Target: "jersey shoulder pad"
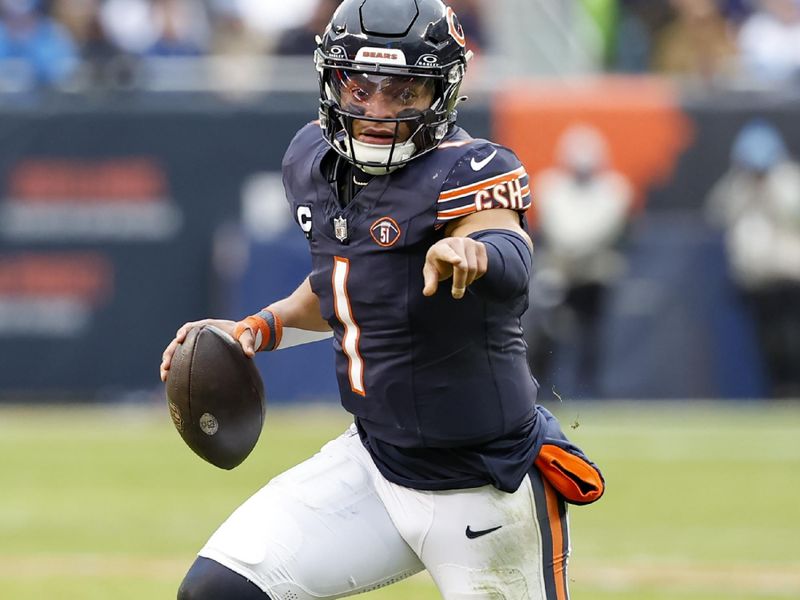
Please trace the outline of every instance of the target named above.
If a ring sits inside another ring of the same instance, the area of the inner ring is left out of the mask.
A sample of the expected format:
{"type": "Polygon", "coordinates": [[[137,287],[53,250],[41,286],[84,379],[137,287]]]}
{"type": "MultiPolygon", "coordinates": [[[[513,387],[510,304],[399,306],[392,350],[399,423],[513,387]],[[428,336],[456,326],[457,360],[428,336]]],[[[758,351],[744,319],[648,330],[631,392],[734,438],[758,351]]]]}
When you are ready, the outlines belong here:
{"type": "Polygon", "coordinates": [[[320,127],[319,121],[312,121],[304,126],[297,132],[287,148],[282,163],[283,168],[291,167],[297,163],[308,159],[310,154],[315,155],[320,143],[325,144],[320,127]]]}
{"type": "Polygon", "coordinates": [[[326,145],[319,126],[319,121],[312,121],[299,130],[288,146],[282,162],[282,175],[284,188],[289,202],[293,205],[293,200],[298,194],[297,186],[304,182],[310,181],[314,162],[321,149],[326,145]]]}
{"type": "Polygon", "coordinates": [[[514,152],[503,146],[483,140],[477,139],[460,146],[462,154],[453,167],[444,182],[438,199],[436,226],[441,227],[449,222],[479,211],[500,208],[510,209],[523,212],[530,207],[531,198],[528,174],[514,152]]]}

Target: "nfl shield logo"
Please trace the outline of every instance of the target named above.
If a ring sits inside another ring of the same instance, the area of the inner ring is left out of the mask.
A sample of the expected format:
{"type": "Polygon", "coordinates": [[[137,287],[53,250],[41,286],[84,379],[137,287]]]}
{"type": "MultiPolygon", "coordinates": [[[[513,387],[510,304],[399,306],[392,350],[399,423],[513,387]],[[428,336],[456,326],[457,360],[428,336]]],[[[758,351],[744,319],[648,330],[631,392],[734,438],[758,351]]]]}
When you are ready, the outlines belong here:
{"type": "Polygon", "coordinates": [[[348,237],[347,222],[346,218],[342,217],[334,218],[334,229],[335,237],[341,242],[345,242],[348,237]]]}

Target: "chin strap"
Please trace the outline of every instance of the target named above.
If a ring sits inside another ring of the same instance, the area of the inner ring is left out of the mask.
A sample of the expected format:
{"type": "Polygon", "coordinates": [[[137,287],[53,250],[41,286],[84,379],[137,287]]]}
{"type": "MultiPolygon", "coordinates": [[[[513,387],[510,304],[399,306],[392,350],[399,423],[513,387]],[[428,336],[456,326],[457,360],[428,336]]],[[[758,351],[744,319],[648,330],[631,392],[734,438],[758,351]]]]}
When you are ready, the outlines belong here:
{"type": "Polygon", "coordinates": [[[395,171],[405,165],[401,164],[394,164],[387,166],[391,153],[393,161],[408,161],[417,151],[416,145],[410,140],[395,145],[393,154],[391,145],[380,145],[363,143],[358,140],[352,139],[352,152],[350,145],[350,140],[347,135],[342,141],[347,155],[355,157],[357,168],[370,175],[384,175],[395,171]],[[368,165],[362,163],[373,163],[368,165]]]}

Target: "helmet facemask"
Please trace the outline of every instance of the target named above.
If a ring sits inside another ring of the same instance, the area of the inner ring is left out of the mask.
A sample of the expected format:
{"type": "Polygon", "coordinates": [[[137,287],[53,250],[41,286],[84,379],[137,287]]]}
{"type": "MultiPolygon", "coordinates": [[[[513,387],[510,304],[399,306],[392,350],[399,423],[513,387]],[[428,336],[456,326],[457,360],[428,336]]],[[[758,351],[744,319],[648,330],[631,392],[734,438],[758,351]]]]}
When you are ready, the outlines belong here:
{"type": "Polygon", "coordinates": [[[376,175],[388,174],[436,148],[445,137],[456,118],[455,107],[458,101],[458,92],[465,70],[461,61],[442,67],[424,69],[354,62],[328,56],[320,48],[316,55],[321,97],[320,120],[324,136],[334,150],[363,171],[376,175]],[[377,95],[381,95],[381,116],[375,116],[375,110],[369,108],[370,102],[377,95]],[[358,139],[359,133],[376,134],[377,138],[370,143],[358,139]],[[422,102],[429,97],[431,102],[422,102]]]}

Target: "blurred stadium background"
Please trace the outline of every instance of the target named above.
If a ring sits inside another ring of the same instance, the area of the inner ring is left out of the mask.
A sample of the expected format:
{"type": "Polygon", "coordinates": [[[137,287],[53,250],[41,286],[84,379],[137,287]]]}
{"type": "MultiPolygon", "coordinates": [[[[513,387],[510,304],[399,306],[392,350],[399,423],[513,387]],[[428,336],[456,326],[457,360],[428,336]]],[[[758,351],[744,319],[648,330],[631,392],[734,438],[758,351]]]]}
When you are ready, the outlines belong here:
{"type": "MultiPolygon", "coordinates": [[[[601,463],[609,481],[608,497],[595,507],[573,511],[573,598],[653,599],[800,598],[800,170],[800,0],[452,0],[476,55],[468,75],[460,121],[474,136],[493,138],[517,151],[537,185],[530,223],[540,247],[527,323],[532,365],[542,384],[541,397],[601,463]]],[[[285,209],[280,176],[281,155],[297,128],[316,117],[317,89],[311,56],[314,34],[339,2],[328,0],[0,0],[0,438],[4,481],[0,495],[0,598],[170,598],[194,552],[220,520],[267,478],[308,455],[347,423],[336,403],[331,348],[323,343],[258,358],[271,407],[264,436],[249,461],[232,473],[217,472],[192,455],[172,430],[157,373],[161,351],[181,322],[208,316],[242,317],[297,286],[309,267],[306,243],[285,209]]],[[[436,598],[428,580],[421,577],[372,595],[376,598],[436,598]]]]}

